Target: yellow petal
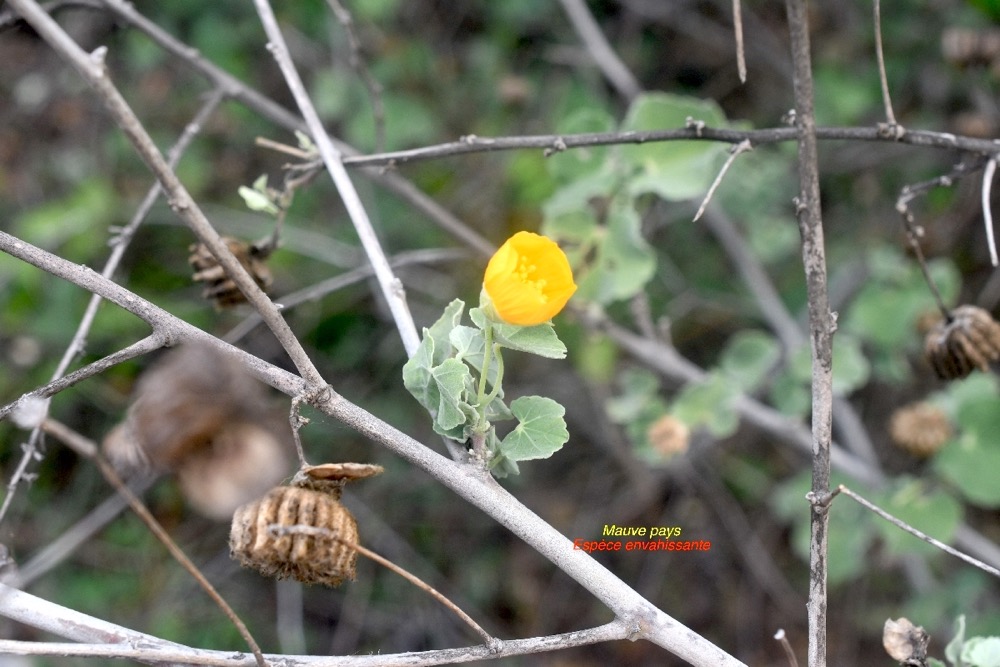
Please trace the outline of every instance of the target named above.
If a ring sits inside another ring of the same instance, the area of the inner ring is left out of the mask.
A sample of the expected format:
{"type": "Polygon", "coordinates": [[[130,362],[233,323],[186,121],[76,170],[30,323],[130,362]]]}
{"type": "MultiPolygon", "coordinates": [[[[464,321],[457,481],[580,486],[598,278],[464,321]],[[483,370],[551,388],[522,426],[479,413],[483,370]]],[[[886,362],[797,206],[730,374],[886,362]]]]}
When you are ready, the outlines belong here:
{"type": "Polygon", "coordinates": [[[547,321],[560,312],[577,289],[567,257],[555,242],[543,236],[523,231],[517,233],[505,242],[489,261],[484,277],[484,286],[498,315],[507,323],[524,326],[536,325],[547,321]]]}

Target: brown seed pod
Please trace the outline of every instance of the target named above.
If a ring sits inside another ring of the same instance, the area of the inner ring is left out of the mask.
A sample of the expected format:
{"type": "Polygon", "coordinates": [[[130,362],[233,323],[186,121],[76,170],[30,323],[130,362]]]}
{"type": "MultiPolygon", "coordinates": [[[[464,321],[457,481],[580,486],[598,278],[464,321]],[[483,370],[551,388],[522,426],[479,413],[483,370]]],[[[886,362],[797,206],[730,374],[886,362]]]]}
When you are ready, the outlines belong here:
{"type": "MultiPolygon", "coordinates": [[[[202,294],[204,298],[214,301],[217,308],[229,307],[246,301],[245,297],[205,244],[200,243],[189,246],[190,253],[189,262],[195,271],[193,280],[205,283],[202,294]]],[[[262,290],[267,290],[272,281],[272,274],[266,265],[267,253],[257,246],[227,236],[222,238],[229,249],[262,290]]]]}
{"type": "Polygon", "coordinates": [[[647,431],[647,439],[657,453],[665,457],[670,457],[684,452],[688,449],[690,433],[688,426],[678,419],[670,415],[664,415],[652,423],[647,431]]]}
{"type": "Polygon", "coordinates": [[[354,580],[357,551],[338,540],[358,544],[358,531],[355,519],[333,494],[313,489],[290,486],[281,486],[273,489],[262,498],[239,508],[233,516],[230,537],[231,556],[245,566],[256,570],[265,576],[281,578],[290,577],[304,583],[338,586],[344,579],[354,580]]]}
{"type": "Polygon", "coordinates": [[[985,372],[989,370],[989,364],[1000,359],[1000,326],[986,310],[975,306],[963,305],[952,311],[949,319],[943,320],[931,329],[925,339],[925,355],[938,376],[943,379],[955,379],[965,377],[977,368],[985,372]]]}
{"type": "Polygon", "coordinates": [[[915,456],[926,458],[938,451],[953,435],[952,427],[944,411],[934,405],[924,402],[919,402],[897,409],[892,415],[889,427],[890,437],[897,446],[915,456]]]}

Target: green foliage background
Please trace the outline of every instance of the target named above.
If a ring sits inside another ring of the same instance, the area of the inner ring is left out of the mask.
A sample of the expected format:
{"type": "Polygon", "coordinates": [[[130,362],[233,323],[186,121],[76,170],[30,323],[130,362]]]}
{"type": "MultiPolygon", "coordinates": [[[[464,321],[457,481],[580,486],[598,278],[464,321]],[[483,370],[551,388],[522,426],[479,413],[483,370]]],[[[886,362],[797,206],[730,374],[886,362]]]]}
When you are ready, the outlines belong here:
{"type": "MultiPolygon", "coordinates": [[[[782,626],[804,656],[808,459],[739,420],[734,408],[743,395],[754,396],[796,419],[809,417],[809,349],[783,349],[716,236],[690,218],[726,155],[726,146],[687,142],[574,150],[546,157],[539,151],[472,154],[400,166],[397,171],[496,244],[519,229],[541,230],[560,240],[579,268],[580,306],[598,307],[619,325],[637,330],[643,306],[682,354],[706,370],[705,380],[682,387],[657,376],[572,312],[556,320],[570,362],[507,356],[508,399],[537,393],[565,404],[570,442],[550,460],[527,462],[505,485],[570,538],[598,539],[602,525],[682,525],[686,537],[713,541],[707,554],[604,554],[597,557],[663,609],[752,664],[780,663],[771,635],[782,626]],[[694,437],[688,454],[667,459],[650,448],[645,428],[668,412],[690,425],[694,437]],[[754,559],[768,560],[785,582],[774,583],[750,566],[754,559]]],[[[748,27],[749,82],[738,85],[725,2],[590,2],[603,31],[649,93],[630,104],[615,95],[588,60],[556,2],[348,1],[371,73],[384,89],[386,150],[422,146],[463,136],[674,128],[691,116],[712,126],[772,127],[792,104],[782,3],[757,3],[748,27]]],[[[981,374],[947,386],[934,379],[921,357],[917,321],[935,305],[905,244],[894,204],[901,187],[949,171],[954,155],[899,144],[823,144],[823,199],[833,302],[841,317],[835,352],[835,388],[859,413],[891,482],[868,494],[895,514],[947,542],[963,521],[1000,542],[996,378],[981,374]],[[944,409],[957,427],[956,436],[936,457],[921,462],[892,447],[886,425],[894,408],[925,397],[944,409]]],[[[0,224],[6,231],[78,263],[100,267],[108,253],[109,228],[126,223],[151,182],[149,175],[77,77],[28,29],[18,26],[0,31],[0,224]]],[[[337,424],[316,416],[303,435],[312,459],[373,461],[388,469],[350,494],[366,544],[430,580],[501,637],[542,636],[608,621],[608,612],[540,557],[424,476],[337,424]]],[[[883,619],[907,615],[943,645],[959,612],[967,614],[967,635],[1000,633],[998,583],[894,530],[841,497],[831,520],[831,665],[879,654],[883,619]]],[[[29,589],[32,593],[129,627],[197,646],[241,650],[239,638],[133,517],[122,516],[29,589]]],[[[954,68],[940,56],[940,29],[953,26],[988,27],[997,19],[994,3],[951,1],[882,7],[888,74],[900,123],[907,127],[967,133],[971,114],[994,137],[999,127],[993,70],[954,68]]],[[[402,347],[372,284],[361,282],[288,310],[289,321],[336,390],[434,448],[439,442],[425,413],[401,385],[402,347]]],[[[468,644],[474,640],[430,600],[394,576],[363,562],[358,582],[340,590],[304,590],[307,651],[322,653],[419,650],[468,644]]],[[[804,322],[805,294],[791,199],[796,193],[794,145],[762,147],[738,158],[713,199],[763,267],[794,318],[804,322]]],[[[295,138],[234,101],[225,103],[180,162],[179,175],[220,231],[253,240],[270,232],[271,218],[246,209],[237,191],[265,173],[277,184],[286,157],[253,145],[259,135],[294,145],[295,138]]],[[[90,294],[0,254],[0,402],[6,403],[49,380],[90,294]]],[[[57,15],[87,49],[107,44],[110,72],[162,148],[169,146],[195,112],[209,84],[137,31],[93,10],[66,10],[57,15]]],[[[348,62],[347,39],[323,1],[276,6],[310,90],[330,132],[367,153],[376,149],[372,100],[348,62]]],[[[868,1],[815,6],[813,38],[819,123],[872,125],[882,119],[868,1]]],[[[934,278],[949,305],[977,303],[995,311],[998,296],[984,246],[975,178],[933,192],[915,206],[934,278]]],[[[177,2],[139,6],[151,20],[254,88],[292,107],[250,3],[177,2]]],[[[187,258],[192,235],[160,201],[133,242],[115,279],[190,323],[223,337],[247,312],[215,312],[191,281],[187,258]]],[[[50,442],[30,484],[20,487],[0,537],[22,565],[111,493],[91,467],[50,442]]],[[[357,266],[364,256],[332,186],[322,178],[295,196],[280,249],[271,260],[276,298],[357,266]]],[[[280,649],[273,586],[227,559],[226,528],[193,515],[169,480],[145,496],[156,514],[244,617],[266,650],[280,649]]],[[[57,396],[52,414],[98,441],[121,417],[146,359],[122,365],[57,396]]],[[[418,326],[429,326],[454,298],[476,303],[485,258],[470,252],[465,259],[400,268],[418,326]]],[[[388,253],[459,244],[401,199],[359,175],[355,179],[388,253]]],[[[131,316],[104,304],[78,363],[92,361],[142,337],[146,327],[131,316]]],[[[609,645],[568,652],[574,664],[638,663],[662,657],[645,645],[609,645]]],[[[289,366],[272,337],[258,326],[238,344],[272,363],[289,366]]],[[[24,434],[1,422],[0,467],[8,480],[18,462],[24,434]]],[[[25,628],[4,628],[5,636],[38,638],[25,628]]]]}

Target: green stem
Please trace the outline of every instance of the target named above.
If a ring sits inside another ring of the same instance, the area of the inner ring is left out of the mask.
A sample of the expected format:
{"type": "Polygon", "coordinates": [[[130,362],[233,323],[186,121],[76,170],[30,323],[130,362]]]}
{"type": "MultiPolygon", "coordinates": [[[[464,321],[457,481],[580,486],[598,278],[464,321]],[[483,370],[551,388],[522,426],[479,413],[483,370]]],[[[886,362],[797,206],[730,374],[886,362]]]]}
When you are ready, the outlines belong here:
{"type": "MultiPolygon", "coordinates": [[[[492,324],[488,323],[484,329],[484,356],[483,365],[480,372],[480,376],[477,399],[477,409],[479,413],[479,421],[477,430],[485,434],[487,426],[486,413],[486,389],[488,373],[492,361],[493,341],[493,328],[492,324]]],[[[494,393],[496,390],[496,386],[494,386],[494,393]]]]}
{"type": "Polygon", "coordinates": [[[479,382],[477,400],[477,409],[479,413],[479,421],[476,429],[482,433],[486,432],[489,426],[486,416],[487,407],[498,395],[501,389],[504,372],[504,364],[500,348],[493,343],[493,327],[491,323],[484,328],[484,359],[479,382]],[[495,358],[497,377],[488,395],[486,389],[490,367],[495,358]]]}

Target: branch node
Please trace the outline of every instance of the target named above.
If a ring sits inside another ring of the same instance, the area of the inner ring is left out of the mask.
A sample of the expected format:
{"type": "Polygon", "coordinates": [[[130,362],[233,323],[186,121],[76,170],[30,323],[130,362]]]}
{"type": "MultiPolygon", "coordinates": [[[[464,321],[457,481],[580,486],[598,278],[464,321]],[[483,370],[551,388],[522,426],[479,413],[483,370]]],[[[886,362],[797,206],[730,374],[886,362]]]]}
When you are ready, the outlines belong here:
{"type": "Polygon", "coordinates": [[[899,141],[905,136],[906,132],[905,128],[901,125],[895,122],[881,122],[877,124],[877,133],[880,138],[891,139],[895,141],[899,141]]]}
{"type": "Polygon", "coordinates": [[[839,492],[839,488],[837,492],[826,492],[820,493],[813,491],[808,492],[805,497],[815,509],[823,511],[828,510],[833,500],[839,492]]]}
{"type": "Polygon", "coordinates": [[[701,138],[706,125],[705,121],[696,119],[692,117],[688,116],[685,121],[685,129],[695,129],[695,137],[701,138]]]}
{"type": "Polygon", "coordinates": [[[105,59],[108,52],[108,47],[103,45],[94,49],[89,55],[90,61],[101,70],[102,74],[105,71],[105,59]]]}
{"type": "Polygon", "coordinates": [[[562,137],[557,137],[552,143],[552,147],[546,148],[543,152],[543,156],[548,157],[556,153],[566,151],[568,147],[562,137]]]}

